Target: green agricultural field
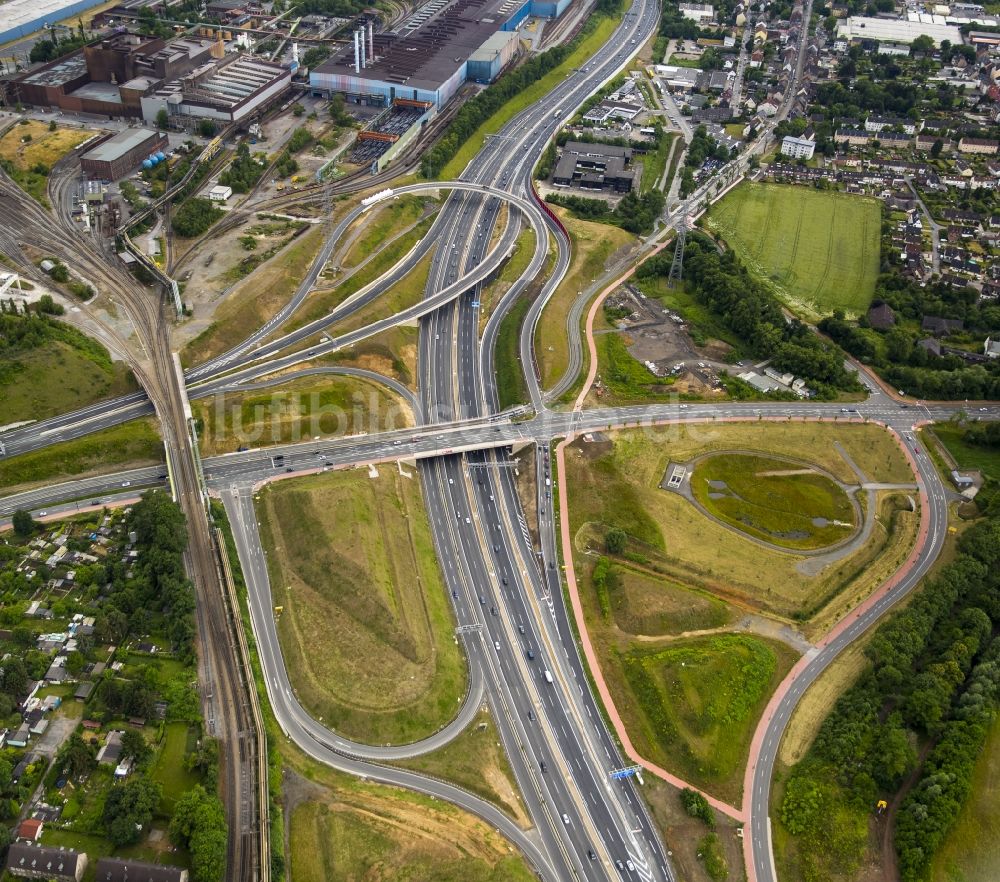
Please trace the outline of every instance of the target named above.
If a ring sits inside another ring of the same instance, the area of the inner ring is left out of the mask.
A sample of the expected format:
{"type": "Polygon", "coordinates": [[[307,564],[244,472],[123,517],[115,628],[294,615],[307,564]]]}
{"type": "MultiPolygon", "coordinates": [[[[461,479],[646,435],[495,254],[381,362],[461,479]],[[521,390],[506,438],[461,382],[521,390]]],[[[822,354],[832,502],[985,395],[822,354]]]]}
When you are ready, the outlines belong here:
{"type": "Polygon", "coordinates": [[[790,185],[764,184],[742,184],[709,209],[707,228],[724,239],[748,267],[772,282],[785,303],[812,319],[841,309],[854,316],[866,310],[871,300],[879,268],[880,206],[875,200],[790,185]]]}
{"type": "Polygon", "coordinates": [[[348,737],[375,743],[402,743],[425,737],[447,723],[456,713],[466,687],[466,663],[453,637],[454,621],[437,562],[417,474],[410,469],[405,476],[389,464],[373,479],[366,469],[338,471],[275,483],[261,493],[257,507],[275,604],[284,607],[278,621],[278,633],[291,680],[302,703],[329,726],[348,737]]]}
{"type": "Polygon", "coordinates": [[[613,680],[621,679],[628,696],[617,702],[629,731],[643,755],[726,798],[735,799],[739,791],[742,768],[758,718],[771,693],[795,661],[796,654],[785,645],[744,634],[723,634],[679,640],[650,649],[641,646],[619,653],[613,680]]]}
{"type": "Polygon", "coordinates": [[[802,464],[769,457],[739,453],[712,455],[698,462],[690,479],[693,496],[712,515],[755,538],[792,549],[816,549],[847,539],[855,527],[855,511],[845,491],[828,477],[802,464]]]}

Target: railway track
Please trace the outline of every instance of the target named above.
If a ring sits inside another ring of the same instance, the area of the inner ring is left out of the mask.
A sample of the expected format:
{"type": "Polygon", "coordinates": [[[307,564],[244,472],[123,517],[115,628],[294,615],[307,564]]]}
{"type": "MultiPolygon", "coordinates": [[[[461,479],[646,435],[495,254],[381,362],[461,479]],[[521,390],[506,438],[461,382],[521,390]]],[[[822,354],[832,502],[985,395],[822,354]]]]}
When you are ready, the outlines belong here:
{"type": "MultiPolygon", "coordinates": [[[[78,230],[61,224],[54,229],[52,214],[25,194],[4,174],[0,174],[0,227],[16,232],[16,238],[71,262],[76,273],[95,284],[129,316],[137,334],[134,348],[123,342],[122,352],[153,403],[160,421],[173,493],[185,515],[189,535],[188,565],[196,593],[199,654],[207,681],[203,698],[206,714],[221,744],[220,777],[230,830],[227,877],[232,882],[267,881],[270,867],[266,807],[260,796],[266,793],[266,770],[259,713],[249,694],[239,643],[241,633],[227,603],[225,580],[207,518],[197,459],[188,425],[186,392],[171,353],[168,324],[159,295],[142,287],[120,266],[105,260],[78,230]]],[[[38,272],[24,259],[24,268],[34,276],[38,272]]]]}

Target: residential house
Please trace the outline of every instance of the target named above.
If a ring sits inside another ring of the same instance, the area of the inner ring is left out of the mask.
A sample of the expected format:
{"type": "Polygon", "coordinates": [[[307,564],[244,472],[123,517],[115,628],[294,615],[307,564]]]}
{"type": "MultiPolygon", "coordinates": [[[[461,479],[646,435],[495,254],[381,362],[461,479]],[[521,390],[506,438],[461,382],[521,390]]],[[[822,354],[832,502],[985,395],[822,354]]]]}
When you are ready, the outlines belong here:
{"type": "Polygon", "coordinates": [[[964,326],[964,321],[960,319],[951,319],[935,316],[924,316],[921,326],[922,330],[939,337],[963,330],[964,326]]]}
{"type": "Polygon", "coordinates": [[[155,864],[134,860],[128,860],[119,858],[103,857],[97,863],[95,879],[99,882],[188,882],[189,874],[187,869],[163,864],[155,864]]]}
{"type": "Polygon", "coordinates": [[[44,824],[41,820],[34,818],[28,818],[21,822],[17,829],[16,838],[20,840],[24,840],[34,842],[38,840],[42,832],[44,824]]]}
{"type": "Polygon", "coordinates": [[[878,301],[869,308],[867,315],[868,321],[871,327],[878,330],[885,331],[895,326],[895,317],[894,312],[890,306],[883,301],[878,301]]]}
{"type": "Polygon", "coordinates": [[[987,337],[984,346],[984,355],[990,359],[996,359],[1000,358],[1000,339],[995,340],[990,337],[987,337]]]}
{"type": "Polygon", "coordinates": [[[48,847],[26,842],[15,842],[9,846],[7,861],[7,871],[12,877],[19,878],[51,880],[49,882],[80,882],[88,862],[87,854],[69,849],[48,847]]]}
{"type": "Polygon", "coordinates": [[[983,155],[996,155],[1000,149],[1000,142],[993,140],[977,138],[968,138],[964,137],[959,140],[958,147],[959,152],[983,155]]]}

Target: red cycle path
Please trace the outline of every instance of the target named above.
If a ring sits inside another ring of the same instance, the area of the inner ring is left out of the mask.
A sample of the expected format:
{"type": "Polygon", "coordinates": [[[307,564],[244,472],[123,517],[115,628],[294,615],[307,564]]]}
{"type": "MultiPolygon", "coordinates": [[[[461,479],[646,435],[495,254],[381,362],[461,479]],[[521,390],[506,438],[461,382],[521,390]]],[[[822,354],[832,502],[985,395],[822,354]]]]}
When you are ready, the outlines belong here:
{"type": "MultiPolygon", "coordinates": [[[[598,692],[624,751],[630,760],[676,787],[698,789],[641,756],[632,744],[604,677],[584,618],[574,566],[565,463],[565,448],[576,438],[571,434],[556,446],[555,454],[560,508],[560,529],[568,593],[582,648],[598,692]]],[[[875,423],[888,430],[901,449],[915,475],[920,497],[921,520],[916,545],[907,560],[870,596],[841,619],[815,647],[821,649],[843,632],[852,619],[869,609],[908,575],[920,558],[929,530],[929,502],[926,489],[910,450],[893,430],[881,423],[875,423]]],[[[749,824],[753,776],[767,727],[779,703],[812,658],[803,656],[789,672],[773,694],[761,717],[752,740],[745,774],[743,808],[738,809],[700,790],[714,808],[738,821],[749,824]]],[[[587,333],[591,356],[591,369],[577,403],[579,408],[596,374],[596,355],[593,344],[592,327],[596,307],[606,295],[605,290],[588,316],[587,333]]],[[[746,834],[743,839],[746,870],[748,882],[756,882],[752,837],[746,834]]],[[[787,418],[753,417],[724,417],[713,422],[789,422],[787,418]]],[[[799,422],[838,422],[830,419],[805,418],[799,422]]],[[[660,420],[645,425],[660,425],[680,421],[660,420]]],[[[623,424],[607,428],[624,428],[623,424]]]]}

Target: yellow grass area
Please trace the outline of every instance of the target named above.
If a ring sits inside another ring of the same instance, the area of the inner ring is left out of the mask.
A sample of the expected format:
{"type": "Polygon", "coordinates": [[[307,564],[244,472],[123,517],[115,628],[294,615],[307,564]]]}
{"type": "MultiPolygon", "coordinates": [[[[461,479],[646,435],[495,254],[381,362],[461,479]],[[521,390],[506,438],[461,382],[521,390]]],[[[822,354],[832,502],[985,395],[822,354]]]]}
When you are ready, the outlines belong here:
{"type": "Polygon", "coordinates": [[[257,506],[275,603],[284,607],[278,622],[279,638],[296,694],[315,715],[344,735],[374,743],[402,743],[428,736],[452,719],[466,690],[466,663],[453,636],[454,622],[434,550],[417,472],[388,463],[372,478],[367,469],[340,471],[274,483],[261,492],[257,506]]]}
{"type": "Polygon", "coordinates": [[[322,358],[320,362],[368,369],[396,379],[412,390],[416,391],[417,368],[417,348],[418,330],[416,326],[396,326],[373,336],[351,347],[322,358]]]}
{"type": "Polygon", "coordinates": [[[634,430],[611,433],[612,444],[577,442],[566,452],[571,501],[571,521],[577,555],[591,547],[600,550],[605,530],[612,525],[626,530],[649,571],[683,585],[707,591],[742,608],[804,622],[807,636],[823,632],[854,603],[866,596],[904,560],[914,540],[918,514],[907,511],[906,493],[880,492],[877,497],[879,516],[868,540],[862,546],[813,575],[807,575],[797,566],[804,557],[765,547],[699,513],[685,497],[658,488],[669,460],[684,461],[709,450],[732,449],[779,453],[814,462],[846,482],[857,483],[833,443],[839,440],[873,481],[902,479],[905,462],[895,442],[878,427],[861,425],[825,425],[794,423],[780,426],[752,423],[673,427],[663,433],[634,430]]]}
{"type": "Polygon", "coordinates": [[[236,285],[216,311],[212,324],[188,344],[181,353],[184,366],[196,365],[221,353],[244,339],[263,325],[292,297],[297,286],[305,276],[322,243],[323,229],[318,227],[305,232],[259,268],[236,285]]]}
{"type": "Polygon", "coordinates": [[[549,387],[561,377],[567,367],[569,354],[566,326],[566,316],[573,302],[581,292],[604,272],[607,264],[620,256],[638,241],[634,235],[614,226],[576,219],[567,210],[557,206],[550,206],[560,217],[570,234],[572,242],[572,259],[566,275],[542,312],[535,340],[535,350],[543,388],[549,387]]]}
{"type": "Polygon", "coordinates": [[[22,124],[14,125],[0,140],[0,158],[12,162],[18,169],[29,170],[38,163],[42,163],[51,168],[58,160],[75,147],[94,136],[94,131],[61,127],[50,132],[48,123],[35,120],[29,120],[22,124]],[[30,141],[24,142],[26,136],[30,136],[30,141]]]}

